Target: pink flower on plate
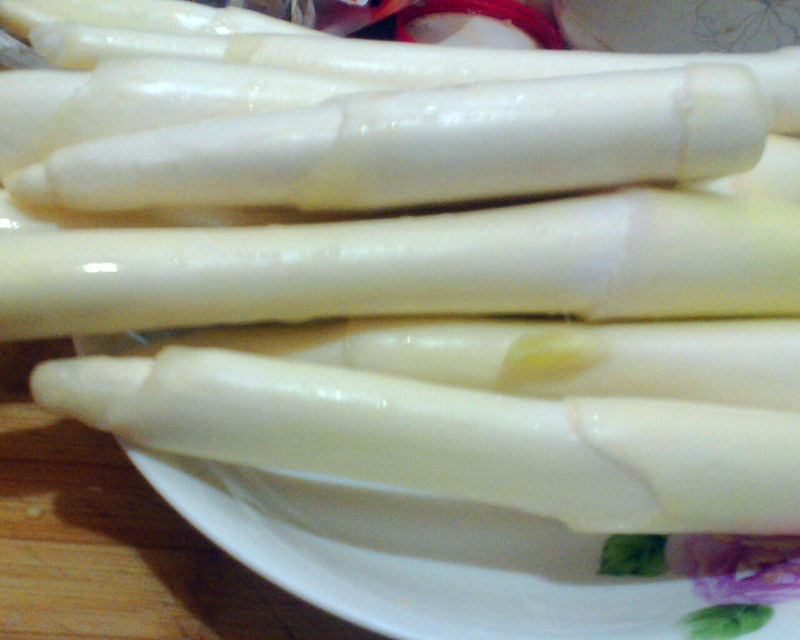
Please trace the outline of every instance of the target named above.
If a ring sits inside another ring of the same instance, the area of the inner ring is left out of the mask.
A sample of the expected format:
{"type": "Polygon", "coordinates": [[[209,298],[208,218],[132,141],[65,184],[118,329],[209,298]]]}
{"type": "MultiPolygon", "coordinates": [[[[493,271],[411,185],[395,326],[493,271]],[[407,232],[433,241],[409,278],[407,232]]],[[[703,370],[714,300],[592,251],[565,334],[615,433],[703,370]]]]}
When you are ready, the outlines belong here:
{"type": "Polygon", "coordinates": [[[696,593],[713,605],[739,604],[752,604],[771,605],[791,599],[800,598],[800,537],[764,537],[701,535],[669,536],[666,551],[667,564],[673,572],[695,578],[694,586],[696,593]]]}

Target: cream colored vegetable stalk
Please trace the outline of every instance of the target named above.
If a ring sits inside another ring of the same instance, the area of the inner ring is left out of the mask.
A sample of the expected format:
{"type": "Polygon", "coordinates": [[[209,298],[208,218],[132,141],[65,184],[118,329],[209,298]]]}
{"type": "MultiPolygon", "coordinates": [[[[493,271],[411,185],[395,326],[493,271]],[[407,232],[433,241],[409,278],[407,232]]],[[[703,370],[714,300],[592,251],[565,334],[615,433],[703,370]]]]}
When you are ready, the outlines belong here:
{"type": "Polygon", "coordinates": [[[27,37],[30,31],[38,25],[68,22],[72,23],[178,33],[228,35],[234,33],[279,33],[312,34],[317,32],[257,12],[234,7],[218,9],[196,2],[187,2],[183,0],[0,0],[0,23],[20,37],[27,37]]]}
{"type": "Polygon", "coordinates": [[[755,54],[625,54],[596,52],[540,50],[520,51],[442,47],[435,45],[413,44],[374,41],[367,42],[336,38],[305,39],[292,36],[244,36],[233,36],[227,49],[227,58],[232,61],[247,62],[376,80],[411,86],[507,79],[522,79],[627,70],[675,67],[700,63],[737,63],[748,67],[758,79],[759,84],[772,106],[772,131],[779,133],[800,133],[800,47],[789,47],[774,52],[755,54]]]}
{"type": "Polygon", "coordinates": [[[4,175],[10,168],[35,161],[37,157],[36,149],[31,139],[32,132],[37,132],[43,129],[56,117],[61,106],[78,92],[87,80],[85,73],[39,69],[35,71],[3,71],[0,75],[0,175],[4,175]]]}
{"type": "Polygon", "coordinates": [[[374,210],[545,194],[650,181],[690,180],[743,171],[757,164],[766,138],[763,104],[751,76],[743,67],[714,65],[655,71],[589,75],[518,83],[487,83],[437,89],[343,96],[316,107],[203,122],[101,139],[57,150],[44,161],[3,179],[11,194],[20,200],[87,210],[119,210],[162,205],[254,205],[287,206],[303,210],[374,210]]]}
{"type": "Polygon", "coordinates": [[[760,162],[751,170],[743,173],[687,185],[688,187],[719,194],[757,199],[762,198],[773,199],[777,198],[800,204],[800,139],[786,136],[770,135],[760,162]]]}
{"type": "Polygon", "coordinates": [[[217,61],[223,61],[228,44],[227,37],[213,36],[198,36],[181,33],[165,33],[154,31],[85,25],[69,23],[54,23],[38,26],[30,32],[29,37],[33,50],[53,66],[61,69],[84,70],[91,69],[104,60],[134,57],[170,57],[217,61]]]}
{"type": "Polygon", "coordinates": [[[399,375],[442,383],[542,397],[593,395],[648,396],[755,406],[785,410],[800,410],[800,319],[777,319],[589,324],[573,322],[460,318],[395,318],[391,319],[353,319],[302,324],[273,324],[213,328],[156,336],[148,347],[136,347],[134,354],[155,353],[165,344],[215,347],[399,375]]]}
{"type": "Polygon", "coordinates": [[[202,208],[194,207],[149,209],[145,211],[132,211],[109,216],[99,213],[95,215],[80,215],[57,208],[24,206],[10,198],[7,191],[0,189],[0,231],[29,230],[87,229],[165,228],[174,227],[221,227],[274,224],[302,224],[319,220],[299,216],[294,212],[272,210],[268,211],[236,208],[202,208]]]}
{"type": "Polygon", "coordinates": [[[215,229],[74,231],[34,238],[23,234],[0,252],[0,335],[7,339],[226,323],[395,314],[566,314],[592,319],[800,315],[800,214],[797,207],[734,201],[709,195],[653,190],[570,198],[487,211],[251,229],[215,229]]]}
{"type": "Polygon", "coordinates": [[[330,37],[309,39],[292,35],[235,35],[225,38],[185,35],[173,41],[155,34],[118,30],[111,33],[89,26],[52,24],[39,27],[31,34],[35,50],[53,64],[71,68],[90,68],[102,59],[135,55],[190,56],[258,64],[319,74],[341,76],[362,81],[402,87],[416,87],[503,80],[524,80],[581,74],[682,67],[688,64],[741,64],[751,70],[770,105],[770,129],[777,133],[800,133],[800,47],[789,47],[775,52],[752,54],[623,54],[575,51],[521,51],[399,43],[330,37]]]}
{"type": "Polygon", "coordinates": [[[0,73],[0,176],[39,160],[55,149],[86,140],[218,117],[249,114],[318,104],[334,95],[363,91],[369,88],[362,83],[263,67],[184,59],[112,59],[89,72],[25,70],[0,73]]]}
{"type": "Polygon", "coordinates": [[[36,368],[31,381],[35,399],[48,410],[88,422],[138,445],[259,468],[310,473],[507,506],[558,519],[578,531],[657,533],[700,531],[748,533],[787,533],[800,531],[797,487],[800,482],[800,414],[720,405],[622,398],[571,398],[558,402],[462,389],[376,374],[223,351],[172,347],[153,360],[146,358],[117,359],[101,356],[47,363],[36,368]]]}

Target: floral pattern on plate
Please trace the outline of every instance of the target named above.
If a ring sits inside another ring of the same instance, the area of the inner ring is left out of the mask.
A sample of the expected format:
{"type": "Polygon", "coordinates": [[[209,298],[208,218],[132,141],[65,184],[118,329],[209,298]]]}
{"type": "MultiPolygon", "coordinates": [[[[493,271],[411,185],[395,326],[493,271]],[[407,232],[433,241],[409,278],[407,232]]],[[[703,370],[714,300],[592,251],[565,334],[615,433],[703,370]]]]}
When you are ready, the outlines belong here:
{"type": "Polygon", "coordinates": [[[797,42],[800,37],[800,8],[796,0],[747,0],[734,4],[727,0],[703,0],[697,4],[696,15],[696,23],[693,32],[703,41],[711,43],[721,50],[736,52],[750,51],[754,43],[768,42],[771,49],[797,42]]]}
{"type": "Polygon", "coordinates": [[[691,578],[696,595],[709,605],[693,611],[676,621],[687,640],[730,640],[758,630],[770,621],[776,613],[775,606],[785,601],[800,598],[800,537],[777,536],[770,537],[737,536],[704,534],[667,536],[653,535],[616,535],[608,538],[603,548],[598,574],[610,576],[656,577],[669,574],[691,578]]]}

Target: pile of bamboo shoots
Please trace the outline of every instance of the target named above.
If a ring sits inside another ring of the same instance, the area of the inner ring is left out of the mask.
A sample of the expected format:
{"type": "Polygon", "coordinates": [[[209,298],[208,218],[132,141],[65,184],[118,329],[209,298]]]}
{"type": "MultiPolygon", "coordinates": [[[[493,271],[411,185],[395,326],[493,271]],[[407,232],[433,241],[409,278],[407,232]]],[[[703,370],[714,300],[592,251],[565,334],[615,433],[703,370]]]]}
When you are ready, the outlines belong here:
{"type": "Polygon", "coordinates": [[[338,38],[240,9],[215,9],[180,0],[0,0],[0,24],[33,47],[50,67],[0,72],[0,336],[6,340],[148,332],[147,345],[129,351],[52,361],[38,366],[31,380],[35,400],[54,413],[79,419],[141,446],[260,468],[301,472],[507,506],[558,519],[578,531],[799,533],[800,513],[800,139],[800,47],[761,54],[646,55],[455,48],[338,38]]]}

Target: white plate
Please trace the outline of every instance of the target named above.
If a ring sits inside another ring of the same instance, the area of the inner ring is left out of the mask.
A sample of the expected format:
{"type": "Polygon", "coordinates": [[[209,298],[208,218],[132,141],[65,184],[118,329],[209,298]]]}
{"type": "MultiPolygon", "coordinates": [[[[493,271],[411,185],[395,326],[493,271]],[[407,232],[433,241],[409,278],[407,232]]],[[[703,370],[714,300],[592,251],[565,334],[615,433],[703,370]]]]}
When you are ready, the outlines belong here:
{"type": "Polygon", "coordinates": [[[664,0],[647,2],[627,0],[554,0],[555,14],[564,37],[573,48],[633,52],[671,53],[708,51],[737,52],[758,52],[771,50],[800,43],[800,0],[664,0]]]}
{"type": "MultiPolygon", "coordinates": [[[[747,637],[756,640],[787,640],[796,637],[800,625],[800,538],[765,539],[700,536],[616,537],[575,535],[553,522],[509,510],[363,486],[337,484],[143,451],[123,444],[134,463],[161,494],[201,532],[261,576],[329,612],[387,636],[407,640],[666,640],[747,637]],[[623,574],[656,564],[663,558],[669,570],[654,577],[602,574],[601,566],[623,574]],[[604,549],[614,549],[610,559],[603,561],[604,549]]],[[[80,345],[84,351],[112,350],[112,342],[80,345]]]]}

